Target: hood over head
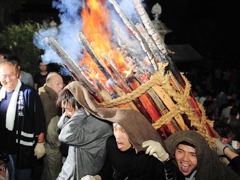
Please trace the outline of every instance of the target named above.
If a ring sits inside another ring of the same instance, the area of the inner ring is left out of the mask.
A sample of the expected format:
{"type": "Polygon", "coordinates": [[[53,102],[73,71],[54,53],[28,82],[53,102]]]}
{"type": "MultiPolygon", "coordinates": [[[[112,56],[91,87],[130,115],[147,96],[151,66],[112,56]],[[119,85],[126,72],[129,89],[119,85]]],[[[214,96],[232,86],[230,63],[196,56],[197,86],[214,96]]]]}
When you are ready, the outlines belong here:
{"type": "Polygon", "coordinates": [[[197,159],[198,163],[197,168],[196,179],[199,180],[217,180],[236,179],[240,179],[240,177],[232,170],[220,161],[215,151],[211,149],[209,145],[205,139],[201,134],[196,131],[192,130],[186,130],[184,131],[178,131],[175,133],[171,135],[164,141],[168,151],[170,152],[170,157],[174,159],[175,150],[177,145],[181,142],[186,142],[191,144],[195,146],[197,159]]]}
{"type": "Polygon", "coordinates": [[[133,109],[127,108],[103,108],[96,100],[81,83],[77,81],[73,81],[66,86],[60,93],[65,92],[63,91],[67,89],[72,93],[79,103],[86,111],[100,119],[118,123],[123,127],[128,134],[131,143],[134,147],[137,153],[138,152],[143,150],[142,146],[142,142],[149,140],[154,140],[159,142],[165,147],[162,139],[159,133],[154,129],[149,121],[139,112],[133,109]]]}

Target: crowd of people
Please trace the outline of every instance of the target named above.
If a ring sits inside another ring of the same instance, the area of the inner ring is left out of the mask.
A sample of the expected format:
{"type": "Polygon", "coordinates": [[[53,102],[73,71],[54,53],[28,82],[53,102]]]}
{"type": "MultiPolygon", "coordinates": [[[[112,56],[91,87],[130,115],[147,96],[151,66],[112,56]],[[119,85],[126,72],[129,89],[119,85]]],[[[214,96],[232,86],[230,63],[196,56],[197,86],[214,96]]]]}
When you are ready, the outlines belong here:
{"type": "Polygon", "coordinates": [[[133,109],[115,108],[100,108],[85,87],[79,81],[70,81],[66,83],[60,73],[49,71],[48,66],[39,60],[39,73],[32,75],[22,70],[20,62],[15,56],[0,51],[0,82],[1,86],[0,93],[0,180],[104,180],[145,180],[149,179],[188,180],[217,180],[240,179],[239,132],[238,124],[240,115],[238,100],[234,94],[228,95],[222,91],[214,96],[194,88],[195,99],[205,106],[207,117],[214,122],[214,127],[220,137],[215,139],[216,145],[216,150],[211,148],[203,136],[196,131],[191,130],[179,131],[171,135],[165,141],[145,118],[142,114],[133,109]]]}

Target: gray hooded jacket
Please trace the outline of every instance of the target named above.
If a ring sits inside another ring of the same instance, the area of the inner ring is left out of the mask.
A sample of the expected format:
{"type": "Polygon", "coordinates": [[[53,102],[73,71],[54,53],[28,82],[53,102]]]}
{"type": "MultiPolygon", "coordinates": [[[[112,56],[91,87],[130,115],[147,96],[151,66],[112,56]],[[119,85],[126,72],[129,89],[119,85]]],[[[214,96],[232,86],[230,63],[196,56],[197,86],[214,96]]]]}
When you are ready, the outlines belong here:
{"type": "Polygon", "coordinates": [[[70,119],[63,114],[58,123],[58,127],[62,130],[59,135],[59,140],[69,145],[68,156],[57,179],[60,180],[77,180],[84,176],[88,174],[92,174],[93,175],[99,172],[103,165],[105,157],[105,151],[106,141],[109,136],[112,135],[112,127],[108,124],[90,115],[89,116],[85,113],[84,109],[80,108],[70,119]]]}

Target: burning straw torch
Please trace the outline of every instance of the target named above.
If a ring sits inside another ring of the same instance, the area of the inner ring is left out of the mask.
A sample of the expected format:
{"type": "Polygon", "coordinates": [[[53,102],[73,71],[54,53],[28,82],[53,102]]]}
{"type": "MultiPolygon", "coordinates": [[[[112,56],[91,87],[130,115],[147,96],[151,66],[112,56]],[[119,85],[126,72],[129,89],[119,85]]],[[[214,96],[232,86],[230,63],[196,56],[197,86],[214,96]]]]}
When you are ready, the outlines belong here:
{"type": "MultiPolygon", "coordinates": [[[[142,22],[141,23],[133,24],[124,13],[118,3],[114,0],[109,1],[130,33],[133,39],[137,41],[142,49],[145,58],[141,59],[133,54],[129,49],[124,47],[119,43],[119,47],[114,49],[109,46],[104,51],[103,49],[97,50],[104,44],[95,45],[97,44],[93,38],[93,33],[89,36],[87,31],[79,32],[78,37],[85,50],[85,54],[88,59],[77,64],[72,60],[54,38],[47,38],[46,42],[60,57],[64,61],[64,65],[72,74],[77,80],[81,82],[96,99],[101,107],[109,108],[113,107],[124,108],[132,108],[142,113],[155,129],[158,129],[163,138],[179,130],[184,130],[193,129],[198,131],[213,145],[212,137],[218,136],[209,124],[205,114],[204,108],[194,98],[191,92],[191,86],[186,77],[177,70],[168,53],[169,51],[162,38],[155,29],[150,19],[142,5],[138,0],[132,0],[142,22]]],[[[89,11],[90,7],[82,7],[82,16],[89,11]]],[[[106,38],[100,42],[104,41],[105,45],[109,43],[106,38]]],[[[83,22],[92,19],[84,17],[83,22]]],[[[97,29],[97,24],[95,24],[92,30],[97,29]]],[[[107,26],[104,30],[108,32],[107,26]]],[[[107,9],[101,12],[107,12],[107,9]]]]}

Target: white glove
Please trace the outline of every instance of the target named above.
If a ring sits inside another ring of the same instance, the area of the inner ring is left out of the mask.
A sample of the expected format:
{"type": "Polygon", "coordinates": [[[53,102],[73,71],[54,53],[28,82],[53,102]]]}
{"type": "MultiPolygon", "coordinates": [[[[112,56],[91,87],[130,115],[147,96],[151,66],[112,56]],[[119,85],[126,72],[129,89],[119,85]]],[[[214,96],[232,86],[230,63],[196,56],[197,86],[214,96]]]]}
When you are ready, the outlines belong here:
{"type": "Polygon", "coordinates": [[[162,162],[164,162],[168,160],[169,159],[169,155],[162,146],[159,142],[151,140],[149,140],[144,142],[143,141],[142,146],[143,148],[147,148],[145,152],[147,154],[152,155],[158,159],[162,162]]]}
{"type": "Polygon", "coordinates": [[[225,155],[223,151],[226,146],[226,145],[221,142],[218,138],[214,138],[216,145],[217,150],[216,148],[217,151],[216,151],[219,156],[224,155],[225,155]]]}
{"type": "Polygon", "coordinates": [[[227,144],[226,144],[222,142],[217,138],[214,138],[216,144],[217,152],[218,155],[221,156],[225,155],[224,150],[226,147],[227,147],[233,151],[234,151],[233,147],[231,145],[227,144]]]}
{"type": "Polygon", "coordinates": [[[89,175],[87,175],[83,177],[82,176],[81,180],[101,180],[102,178],[98,175],[93,176],[89,175]]]}
{"type": "Polygon", "coordinates": [[[44,143],[37,143],[34,149],[34,155],[38,157],[36,158],[39,159],[44,156],[45,152],[45,150],[44,143]]]}

